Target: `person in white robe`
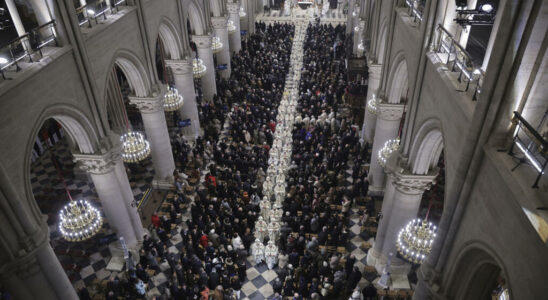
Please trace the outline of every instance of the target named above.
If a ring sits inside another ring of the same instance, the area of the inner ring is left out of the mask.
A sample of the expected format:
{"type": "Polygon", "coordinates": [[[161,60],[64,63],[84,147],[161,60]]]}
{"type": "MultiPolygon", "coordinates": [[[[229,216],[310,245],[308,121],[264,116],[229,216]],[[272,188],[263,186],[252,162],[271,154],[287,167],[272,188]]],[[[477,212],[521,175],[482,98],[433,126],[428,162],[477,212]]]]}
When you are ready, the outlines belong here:
{"type": "Polygon", "coordinates": [[[269,269],[272,270],[277,262],[278,254],[278,250],[277,246],[274,245],[273,241],[269,241],[266,247],[265,248],[264,253],[266,262],[269,269]]]}
{"type": "Polygon", "coordinates": [[[255,238],[262,242],[268,233],[267,228],[267,224],[264,220],[262,216],[259,216],[259,217],[255,225],[255,238]]]}
{"type": "Polygon", "coordinates": [[[251,245],[252,255],[257,266],[258,265],[265,259],[265,247],[262,242],[258,239],[256,239],[254,243],[251,245]]]}

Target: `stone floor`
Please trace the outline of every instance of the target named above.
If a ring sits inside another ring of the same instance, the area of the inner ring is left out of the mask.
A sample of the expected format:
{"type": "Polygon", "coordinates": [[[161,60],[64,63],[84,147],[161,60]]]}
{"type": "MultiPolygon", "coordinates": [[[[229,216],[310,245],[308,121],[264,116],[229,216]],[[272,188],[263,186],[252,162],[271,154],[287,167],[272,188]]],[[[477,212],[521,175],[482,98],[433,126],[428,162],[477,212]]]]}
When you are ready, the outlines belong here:
{"type": "MultiPolygon", "coordinates": [[[[52,238],[52,244],[60,260],[75,288],[86,287],[91,288],[92,294],[96,282],[120,274],[106,270],[111,258],[108,235],[109,227],[105,224],[105,234],[95,237],[87,242],[72,244],[66,243],[59,239],[55,223],[57,211],[53,205],[43,204],[50,210],[44,213],[50,214],[50,227],[52,238]]],[[[247,278],[242,287],[241,294],[241,299],[270,299],[273,295],[271,282],[277,278],[276,269],[270,271],[265,264],[254,265],[250,256],[247,263],[247,278]]],[[[59,194],[63,192],[59,181],[51,180],[58,176],[49,155],[45,154],[32,164],[31,182],[35,195],[43,194],[48,188],[59,194]]],[[[357,265],[362,270],[366,263],[366,253],[359,247],[369,237],[360,230],[358,208],[354,206],[349,222],[350,235],[347,250],[357,257],[357,265]]],[[[134,170],[128,172],[134,195],[139,200],[150,186],[153,175],[152,165],[150,160],[139,166],[133,166],[134,170]]],[[[69,189],[73,192],[73,197],[88,199],[100,208],[100,203],[97,199],[93,183],[84,176],[67,176],[70,172],[64,171],[69,189]]],[[[274,11],[258,16],[257,21],[302,22],[312,20],[314,12],[310,9],[304,10],[298,8],[289,16],[281,16],[280,11],[274,11]]],[[[147,294],[148,298],[168,293],[167,286],[170,269],[167,263],[160,264],[161,272],[152,277],[149,283],[147,294]]],[[[185,225],[184,221],[190,217],[189,211],[183,215],[180,223],[172,232],[173,237],[168,244],[169,249],[179,256],[182,240],[178,233],[185,225]]],[[[70,151],[65,143],[61,143],[53,147],[56,154],[67,168],[72,166],[70,151]]],[[[328,10],[321,19],[322,22],[337,23],[344,23],[346,19],[341,10],[328,10]]],[[[352,164],[350,161],[347,173],[347,187],[350,188],[352,183],[351,172],[352,164]]],[[[364,277],[360,283],[360,287],[366,286],[367,282],[364,277]]],[[[226,123],[221,138],[226,135],[226,123]]]]}
{"type": "MultiPolygon", "coordinates": [[[[61,173],[71,194],[74,199],[85,199],[101,210],[101,203],[98,199],[93,183],[84,172],[79,172],[72,161],[72,156],[65,139],[61,138],[58,142],[47,150],[31,164],[30,180],[33,193],[42,213],[48,216],[47,221],[50,233],[50,242],[69,278],[76,288],[91,285],[95,279],[104,279],[112,274],[105,269],[111,258],[109,246],[116,238],[106,219],[101,231],[95,236],[89,240],[77,243],[71,243],[62,239],[58,231],[58,212],[69,200],[64,189],[59,173],[53,163],[50,153],[54,152],[60,164],[61,173]]],[[[135,199],[139,200],[150,187],[153,175],[152,163],[149,158],[142,165],[128,167],[134,171],[128,174],[135,199]]]]}

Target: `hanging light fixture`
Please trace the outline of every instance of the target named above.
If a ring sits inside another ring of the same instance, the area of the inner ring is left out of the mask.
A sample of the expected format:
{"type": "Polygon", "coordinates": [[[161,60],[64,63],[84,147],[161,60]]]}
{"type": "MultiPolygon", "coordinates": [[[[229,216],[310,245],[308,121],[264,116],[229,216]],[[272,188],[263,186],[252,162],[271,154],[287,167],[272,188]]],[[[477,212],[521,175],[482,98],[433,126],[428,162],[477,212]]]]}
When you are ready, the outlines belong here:
{"type": "MultiPolygon", "coordinates": [[[[120,89],[119,84],[117,84],[118,92],[121,104],[120,108],[124,117],[125,117],[127,133],[121,135],[120,139],[122,143],[122,160],[127,163],[136,163],[145,159],[149,155],[151,151],[149,143],[145,138],[143,134],[139,132],[132,131],[129,124],[129,120],[125,109],[125,105],[123,101],[123,97],[120,89]]],[[[114,75],[116,79],[115,70],[113,68],[114,75]]]]}
{"type": "Polygon", "coordinates": [[[232,33],[234,33],[236,30],[236,28],[234,24],[233,20],[228,20],[227,23],[227,30],[229,34],[232,33]]]}
{"type": "Polygon", "coordinates": [[[179,109],[183,106],[184,102],[183,96],[178,93],[178,90],[172,87],[168,87],[168,89],[164,97],[164,109],[166,112],[170,112],[175,111],[179,109]]]}
{"type": "Polygon", "coordinates": [[[213,54],[218,53],[223,49],[223,45],[220,39],[220,37],[215,36],[213,37],[212,38],[212,46],[211,46],[213,54]]]}
{"type": "Polygon", "coordinates": [[[64,239],[70,242],[76,242],[88,239],[94,236],[100,229],[103,223],[103,220],[99,211],[99,210],[86,200],[82,200],[74,201],[67,186],[59,167],[56,162],[53,162],[69,199],[69,203],[62,208],[59,212],[59,230],[64,239]]]}
{"type": "Polygon", "coordinates": [[[240,18],[245,18],[247,14],[244,9],[245,8],[241,7],[240,8],[239,14],[240,18]]]}
{"type": "Polygon", "coordinates": [[[391,155],[393,153],[399,150],[400,142],[400,138],[395,138],[397,139],[391,139],[386,142],[385,143],[383,147],[379,150],[377,159],[378,159],[379,164],[383,167],[385,166],[388,159],[391,155]]]}
{"type": "Polygon", "coordinates": [[[396,245],[398,253],[407,260],[413,263],[418,264],[422,263],[431,251],[432,245],[436,236],[436,226],[429,222],[425,219],[423,220],[419,219],[415,219],[410,222],[403,228],[399,232],[396,245]]]}
{"type": "Polygon", "coordinates": [[[62,208],[59,214],[60,220],[59,229],[64,239],[73,242],[82,241],[93,237],[101,228],[103,221],[98,209],[94,207],[86,200],[82,200],[74,201],[69,194],[70,202],[62,208]]]}
{"type": "Polygon", "coordinates": [[[121,136],[122,148],[122,158],[124,162],[131,163],[136,163],[145,159],[150,153],[150,146],[148,141],[147,141],[142,133],[133,131],[129,131],[121,136]]]}
{"type": "Polygon", "coordinates": [[[200,78],[204,76],[206,74],[207,68],[204,64],[202,60],[198,58],[194,58],[193,61],[193,74],[194,78],[200,78]]]}

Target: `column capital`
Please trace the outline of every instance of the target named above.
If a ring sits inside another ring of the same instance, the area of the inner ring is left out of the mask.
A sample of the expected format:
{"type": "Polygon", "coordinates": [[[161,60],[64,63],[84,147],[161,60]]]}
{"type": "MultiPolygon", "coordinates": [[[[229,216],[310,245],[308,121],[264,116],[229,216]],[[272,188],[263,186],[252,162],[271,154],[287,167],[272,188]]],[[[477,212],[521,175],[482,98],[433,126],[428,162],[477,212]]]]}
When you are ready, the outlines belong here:
{"type": "Polygon", "coordinates": [[[119,143],[104,154],[73,154],[73,161],[77,164],[79,168],[89,173],[98,175],[105,174],[109,173],[113,171],[117,161],[121,158],[121,148],[119,143]]]}
{"type": "Polygon", "coordinates": [[[192,42],[193,40],[196,44],[197,48],[211,48],[212,44],[212,37],[209,35],[193,35],[192,38],[192,42]]]}
{"type": "Polygon", "coordinates": [[[174,75],[183,75],[192,74],[193,68],[192,63],[188,60],[182,59],[184,60],[165,60],[165,62],[166,66],[170,67],[174,75]]]}
{"type": "Polygon", "coordinates": [[[382,64],[375,63],[373,60],[368,60],[368,71],[370,79],[372,77],[375,79],[380,80],[382,68],[382,64]]]}
{"type": "Polygon", "coordinates": [[[227,9],[230,15],[231,14],[238,14],[240,9],[240,3],[238,2],[233,2],[231,3],[227,3],[227,9]]]}
{"type": "Polygon", "coordinates": [[[226,29],[227,27],[227,23],[228,19],[224,16],[220,17],[211,17],[211,22],[214,29],[226,29]]]}
{"type": "Polygon", "coordinates": [[[382,102],[377,104],[377,110],[376,110],[378,118],[389,121],[395,121],[401,119],[403,112],[404,108],[404,104],[398,104],[382,103],[382,102]]]}
{"type": "Polygon", "coordinates": [[[128,97],[131,103],[137,106],[141,113],[154,113],[163,110],[164,100],[164,96],[166,89],[165,87],[162,87],[159,95],[150,97],[136,97],[132,96],[128,97]]]}
{"type": "Polygon", "coordinates": [[[410,173],[410,171],[406,171],[402,172],[392,172],[387,174],[393,179],[393,184],[397,190],[405,194],[416,195],[420,195],[426,190],[430,188],[433,182],[437,175],[437,173],[424,175],[418,175],[410,173]]]}

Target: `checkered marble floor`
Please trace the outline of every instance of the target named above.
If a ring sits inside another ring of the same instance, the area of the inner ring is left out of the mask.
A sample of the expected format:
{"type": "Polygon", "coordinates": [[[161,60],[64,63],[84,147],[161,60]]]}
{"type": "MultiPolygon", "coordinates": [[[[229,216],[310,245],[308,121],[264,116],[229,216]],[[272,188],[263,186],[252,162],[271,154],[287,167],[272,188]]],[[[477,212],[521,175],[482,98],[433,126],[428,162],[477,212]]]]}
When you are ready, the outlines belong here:
{"type": "MultiPolygon", "coordinates": [[[[90,240],[78,243],[70,243],[61,238],[57,228],[58,216],[58,211],[69,201],[58,173],[51,158],[50,151],[58,158],[66,184],[74,199],[86,199],[101,211],[102,207],[101,202],[98,198],[93,183],[86,174],[75,169],[71,154],[65,139],[61,139],[58,143],[52,146],[32,163],[30,176],[33,193],[42,212],[48,216],[48,222],[51,244],[68,277],[76,288],[91,286],[95,279],[101,280],[109,277],[112,273],[105,269],[112,256],[108,246],[116,239],[106,219],[101,232],[90,240]]],[[[128,174],[133,193],[136,199],[141,199],[144,193],[151,185],[153,174],[152,163],[150,159],[140,166],[128,166],[134,169],[133,174],[146,174],[133,176],[128,174]]]]}

